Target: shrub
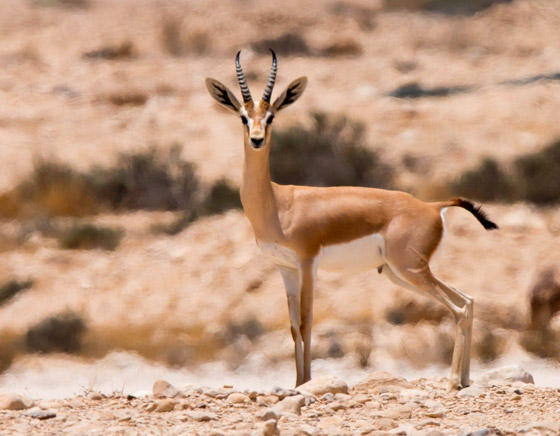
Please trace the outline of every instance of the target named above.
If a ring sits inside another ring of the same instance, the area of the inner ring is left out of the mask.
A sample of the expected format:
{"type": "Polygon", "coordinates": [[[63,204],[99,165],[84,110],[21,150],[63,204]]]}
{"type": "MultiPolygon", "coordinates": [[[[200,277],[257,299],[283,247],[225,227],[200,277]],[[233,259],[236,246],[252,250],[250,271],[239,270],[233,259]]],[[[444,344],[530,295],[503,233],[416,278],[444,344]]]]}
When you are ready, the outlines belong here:
{"type": "Polygon", "coordinates": [[[538,152],[518,157],[514,162],[514,169],[517,186],[518,194],[521,198],[527,201],[542,205],[556,203],[560,201],[560,140],[538,152]]]}
{"type": "Polygon", "coordinates": [[[256,52],[260,54],[270,54],[269,49],[273,49],[277,55],[290,56],[307,56],[311,54],[311,52],[305,40],[299,33],[287,32],[276,38],[259,40],[252,43],[251,48],[256,52]]]}
{"type": "Polygon", "coordinates": [[[512,164],[512,170],[509,172],[503,169],[495,160],[487,158],[483,160],[479,168],[466,171],[456,180],[450,183],[450,191],[455,194],[464,196],[482,201],[501,201],[505,202],[518,201],[525,201],[534,203],[538,205],[548,205],[560,202],[560,153],[560,139],[539,151],[517,157],[512,164]]]}
{"type": "Polygon", "coordinates": [[[339,115],[335,116],[320,112],[312,113],[312,126],[308,128],[301,126],[294,126],[273,133],[271,155],[271,173],[273,180],[279,183],[301,184],[315,186],[332,186],[339,185],[372,186],[383,188],[392,187],[392,170],[378,157],[377,153],[365,147],[365,129],[364,125],[339,115]]]}
{"type": "Polygon", "coordinates": [[[57,237],[58,241],[60,247],[66,249],[94,249],[98,248],[106,250],[113,250],[117,248],[124,234],[122,230],[118,230],[107,227],[97,226],[90,224],[74,224],[69,227],[59,230],[57,237]]]}
{"type": "Polygon", "coordinates": [[[198,205],[198,192],[199,184],[194,165],[180,159],[180,147],[174,146],[167,154],[157,151],[154,147],[142,152],[120,155],[115,167],[107,169],[96,167],[87,176],[99,198],[109,203],[110,207],[115,210],[123,209],[128,210],[188,210],[195,209],[198,205]]]}
{"type": "Polygon", "coordinates": [[[86,330],[86,323],[80,316],[74,313],[65,313],[45,319],[29,329],[24,340],[29,351],[44,353],[55,352],[76,353],[80,351],[81,347],[81,339],[86,330]]]}
{"type": "Polygon", "coordinates": [[[13,279],[0,286],[0,305],[8,301],[20,292],[27,289],[31,288],[33,284],[32,280],[21,281],[13,279]]]}
{"type": "Polygon", "coordinates": [[[478,168],[466,171],[455,181],[451,185],[450,190],[455,194],[482,201],[513,201],[516,196],[513,181],[500,167],[496,161],[487,157],[482,162],[478,168]]]}
{"type": "Polygon", "coordinates": [[[206,215],[211,214],[217,214],[222,213],[230,209],[238,208],[242,207],[240,199],[239,189],[232,187],[226,180],[222,179],[216,182],[211,188],[202,205],[202,213],[206,215]]]}

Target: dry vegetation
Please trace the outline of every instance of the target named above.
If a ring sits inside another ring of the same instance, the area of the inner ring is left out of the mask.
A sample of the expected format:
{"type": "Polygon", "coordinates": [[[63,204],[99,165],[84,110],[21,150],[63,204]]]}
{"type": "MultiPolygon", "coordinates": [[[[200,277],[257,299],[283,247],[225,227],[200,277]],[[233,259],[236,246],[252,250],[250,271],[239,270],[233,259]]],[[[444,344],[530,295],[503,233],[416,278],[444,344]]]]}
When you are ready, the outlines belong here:
{"type": "MultiPolygon", "coordinates": [[[[484,234],[471,217],[449,210],[447,217],[447,239],[434,265],[445,281],[474,295],[477,304],[473,352],[478,362],[490,362],[521,347],[534,355],[559,359],[559,326],[552,313],[545,327],[528,331],[530,276],[537,271],[539,254],[549,248],[553,265],[560,266],[560,216],[555,207],[560,199],[560,128],[557,120],[560,61],[560,11],[553,0],[508,2],[411,0],[312,2],[303,10],[292,0],[284,9],[267,2],[232,3],[160,2],[48,0],[10,1],[0,19],[1,90],[5,103],[0,110],[0,263],[0,331],[0,370],[8,369],[23,352],[69,352],[97,358],[119,348],[176,366],[194,365],[209,359],[225,359],[235,368],[255,355],[266,365],[292,358],[282,284],[272,265],[260,257],[248,224],[239,210],[238,188],[242,162],[240,121],[218,110],[206,93],[202,79],[211,75],[235,88],[233,57],[239,49],[254,94],[260,93],[270,61],[268,49],[273,47],[279,55],[278,89],[300,74],[310,77],[305,97],[274,121],[272,171],[275,182],[323,186],[344,184],[403,189],[430,201],[455,194],[490,203],[485,208],[502,229],[495,235],[484,234]]],[[[450,362],[452,321],[441,307],[401,292],[374,273],[355,277],[321,276],[316,299],[315,357],[336,359],[351,354],[359,367],[376,366],[387,355],[421,366],[450,362]]]]}

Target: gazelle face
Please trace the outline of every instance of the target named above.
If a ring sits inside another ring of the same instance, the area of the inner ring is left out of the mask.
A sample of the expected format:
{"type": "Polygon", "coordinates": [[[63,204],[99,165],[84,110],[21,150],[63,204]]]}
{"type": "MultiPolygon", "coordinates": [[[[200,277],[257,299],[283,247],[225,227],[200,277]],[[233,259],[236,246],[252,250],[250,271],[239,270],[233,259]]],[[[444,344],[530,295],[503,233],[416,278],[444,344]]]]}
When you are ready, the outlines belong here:
{"type": "Polygon", "coordinates": [[[260,149],[268,143],[266,139],[270,134],[270,125],[274,119],[274,115],[269,104],[261,101],[255,108],[252,104],[248,105],[243,105],[240,111],[241,120],[245,128],[246,135],[248,135],[248,144],[255,149],[260,149]]]}
{"type": "Polygon", "coordinates": [[[276,77],[277,65],[276,57],[272,49],[273,61],[268,81],[261,100],[255,103],[252,98],[239,61],[239,51],[236,57],[236,71],[243,98],[243,105],[239,102],[232,92],[224,85],[215,79],[207,78],[206,83],[207,88],[212,97],[221,105],[240,116],[244,127],[245,143],[255,150],[266,149],[270,142],[270,127],[277,112],[294,102],[302,95],[307,83],[307,77],[301,77],[291,82],[281,95],[271,105],[270,100],[276,77]]]}

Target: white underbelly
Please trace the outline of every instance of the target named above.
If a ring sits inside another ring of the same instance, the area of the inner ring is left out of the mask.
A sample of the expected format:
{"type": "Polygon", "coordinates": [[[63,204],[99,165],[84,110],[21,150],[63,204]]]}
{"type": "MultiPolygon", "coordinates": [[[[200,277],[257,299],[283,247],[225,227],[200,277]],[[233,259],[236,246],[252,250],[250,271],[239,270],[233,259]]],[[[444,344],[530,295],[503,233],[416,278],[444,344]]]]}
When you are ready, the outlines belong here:
{"type": "MultiPolygon", "coordinates": [[[[384,256],[384,242],[383,237],[379,234],[373,234],[345,243],[330,245],[321,247],[320,251],[316,258],[316,263],[318,268],[326,271],[355,273],[377,268],[385,263],[384,256]]],[[[273,243],[265,243],[257,241],[258,246],[276,265],[292,268],[298,268],[298,257],[294,251],[281,245],[273,243]]]]}
{"type": "Polygon", "coordinates": [[[373,234],[345,243],[325,246],[321,248],[320,254],[318,256],[318,268],[327,271],[335,271],[355,273],[377,268],[385,263],[384,256],[384,244],[383,237],[378,234],[373,234]]]}

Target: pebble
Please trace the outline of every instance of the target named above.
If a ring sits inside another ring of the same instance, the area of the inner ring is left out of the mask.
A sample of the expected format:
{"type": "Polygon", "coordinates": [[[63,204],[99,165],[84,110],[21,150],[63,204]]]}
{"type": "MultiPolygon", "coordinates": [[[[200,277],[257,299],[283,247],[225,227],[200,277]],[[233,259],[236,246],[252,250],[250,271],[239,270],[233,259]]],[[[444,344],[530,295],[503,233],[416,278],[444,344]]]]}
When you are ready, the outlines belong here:
{"type": "Polygon", "coordinates": [[[216,414],[208,412],[205,412],[193,411],[191,412],[187,412],[185,415],[191,419],[198,422],[206,422],[216,420],[218,419],[216,414]]]}
{"type": "Polygon", "coordinates": [[[473,385],[463,389],[458,392],[457,392],[456,396],[459,397],[479,397],[485,394],[485,390],[482,388],[478,386],[473,385]]]}
{"type": "Polygon", "coordinates": [[[25,415],[34,418],[41,420],[44,420],[56,417],[57,416],[55,412],[51,410],[43,410],[37,407],[34,407],[26,412],[25,415]]]}
{"type": "Polygon", "coordinates": [[[169,412],[175,409],[175,407],[178,403],[175,401],[171,399],[165,399],[161,400],[157,400],[153,403],[155,407],[151,408],[153,409],[147,411],[164,412],[169,412]]]}
{"type": "Polygon", "coordinates": [[[385,410],[377,412],[377,416],[393,419],[408,419],[411,417],[413,407],[409,404],[405,405],[389,408],[385,410]]]}
{"type": "Polygon", "coordinates": [[[255,416],[258,420],[265,421],[267,421],[273,419],[275,420],[279,418],[278,417],[274,410],[270,409],[266,409],[266,410],[258,412],[255,416]]]}
{"type": "Polygon", "coordinates": [[[251,402],[249,396],[242,393],[232,393],[227,397],[227,401],[234,404],[239,404],[251,402]]]}
{"type": "Polygon", "coordinates": [[[328,375],[313,379],[304,384],[303,384],[298,387],[298,391],[303,392],[308,392],[318,397],[322,396],[329,393],[334,394],[332,395],[339,393],[348,394],[348,385],[344,381],[339,378],[335,376],[328,376],[328,375]]]}
{"type": "Polygon", "coordinates": [[[179,395],[180,391],[165,380],[158,380],[154,383],[152,391],[154,398],[173,398],[179,395]]]}
{"type": "Polygon", "coordinates": [[[483,385],[495,385],[510,384],[517,382],[529,383],[534,384],[534,379],[532,375],[518,365],[513,365],[494,369],[486,372],[479,377],[476,383],[483,385]]]}
{"type": "Polygon", "coordinates": [[[101,393],[97,392],[90,392],[87,396],[88,399],[98,401],[103,399],[104,397],[101,393]]]}
{"type": "Polygon", "coordinates": [[[287,414],[297,415],[301,415],[301,408],[305,401],[305,397],[302,395],[297,395],[295,396],[287,397],[273,406],[273,410],[279,415],[283,416],[287,414]]]}
{"type": "Polygon", "coordinates": [[[33,400],[18,394],[7,393],[5,394],[0,394],[0,410],[22,410],[27,409],[34,406],[33,400]]]}
{"type": "Polygon", "coordinates": [[[276,436],[280,435],[280,433],[277,426],[277,422],[275,419],[271,419],[267,421],[266,421],[263,427],[262,435],[265,436],[276,436]]]}

